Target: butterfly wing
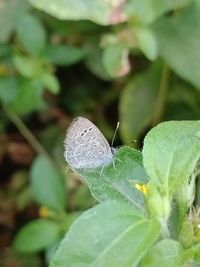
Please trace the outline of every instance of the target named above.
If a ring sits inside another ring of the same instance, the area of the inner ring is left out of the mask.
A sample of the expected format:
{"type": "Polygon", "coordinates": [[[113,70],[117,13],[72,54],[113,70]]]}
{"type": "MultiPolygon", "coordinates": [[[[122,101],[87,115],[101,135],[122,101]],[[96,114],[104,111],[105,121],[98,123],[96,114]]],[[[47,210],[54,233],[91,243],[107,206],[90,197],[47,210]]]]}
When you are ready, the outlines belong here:
{"type": "Polygon", "coordinates": [[[111,161],[113,157],[113,155],[109,144],[105,138],[96,126],[92,122],[85,118],[81,117],[76,117],[78,118],[74,119],[68,129],[65,141],[65,158],[68,163],[71,167],[75,169],[84,168],[93,168],[105,165],[111,161]]]}

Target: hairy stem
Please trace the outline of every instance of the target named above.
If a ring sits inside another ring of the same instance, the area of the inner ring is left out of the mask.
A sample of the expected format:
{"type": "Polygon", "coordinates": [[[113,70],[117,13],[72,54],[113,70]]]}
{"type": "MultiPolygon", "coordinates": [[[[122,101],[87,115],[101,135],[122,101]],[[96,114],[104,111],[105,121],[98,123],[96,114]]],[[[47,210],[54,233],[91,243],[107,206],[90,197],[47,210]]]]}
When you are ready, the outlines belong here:
{"type": "Polygon", "coordinates": [[[167,221],[166,220],[162,220],[161,223],[161,234],[164,239],[169,238],[170,238],[170,233],[168,227],[167,221]]]}

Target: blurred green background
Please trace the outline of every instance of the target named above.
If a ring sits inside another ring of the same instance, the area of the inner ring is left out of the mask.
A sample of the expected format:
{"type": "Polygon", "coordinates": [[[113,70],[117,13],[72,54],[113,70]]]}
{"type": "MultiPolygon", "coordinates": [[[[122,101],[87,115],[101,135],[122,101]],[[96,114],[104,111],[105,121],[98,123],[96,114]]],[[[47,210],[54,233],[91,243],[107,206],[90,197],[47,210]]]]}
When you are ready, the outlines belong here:
{"type": "Polygon", "coordinates": [[[67,167],[63,157],[63,142],[66,130],[73,118],[80,115],[88,118],[100,128],[108,140],[112,138],[117,121],[120,121],[120,129],[113,146],[125,144],[141,149],[144,136],[150,128],[165,120],[198,120],[200,115],[200,0],[195,0],[81,0],[1,0],[0,5],[0,267],[42,267],[47,265],[59,243],[72,222],[81,212],[96,204],[87,187],[67,167]]]}

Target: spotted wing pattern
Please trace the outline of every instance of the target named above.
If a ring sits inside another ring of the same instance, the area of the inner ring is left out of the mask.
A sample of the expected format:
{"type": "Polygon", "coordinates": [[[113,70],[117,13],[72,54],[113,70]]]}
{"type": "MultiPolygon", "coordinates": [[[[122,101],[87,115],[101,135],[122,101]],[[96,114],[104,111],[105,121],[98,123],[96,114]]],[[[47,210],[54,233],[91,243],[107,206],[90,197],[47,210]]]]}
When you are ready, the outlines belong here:
{"type": "Polygon", "coordinates": [[[75,169],[86,168],[94,168],[105,165],[112,161],[113,155],[110,145],[100,131],[92,122],[85,118],[81,117],[76,117],[72,122],[69,127],[67,131],[65,142],[65,158],[71,168],[75,169]]]}

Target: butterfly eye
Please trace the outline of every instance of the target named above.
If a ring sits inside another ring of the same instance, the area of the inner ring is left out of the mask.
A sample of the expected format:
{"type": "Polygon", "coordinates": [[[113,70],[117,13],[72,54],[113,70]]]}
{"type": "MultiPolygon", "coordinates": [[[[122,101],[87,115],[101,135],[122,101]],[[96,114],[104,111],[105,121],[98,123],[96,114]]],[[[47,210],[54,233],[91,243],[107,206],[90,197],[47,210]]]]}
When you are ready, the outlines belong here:
{"type": "Polygon", "coordinates": [[[92,128],[89,128],[90,133],[92,130],[92,128]]]}

